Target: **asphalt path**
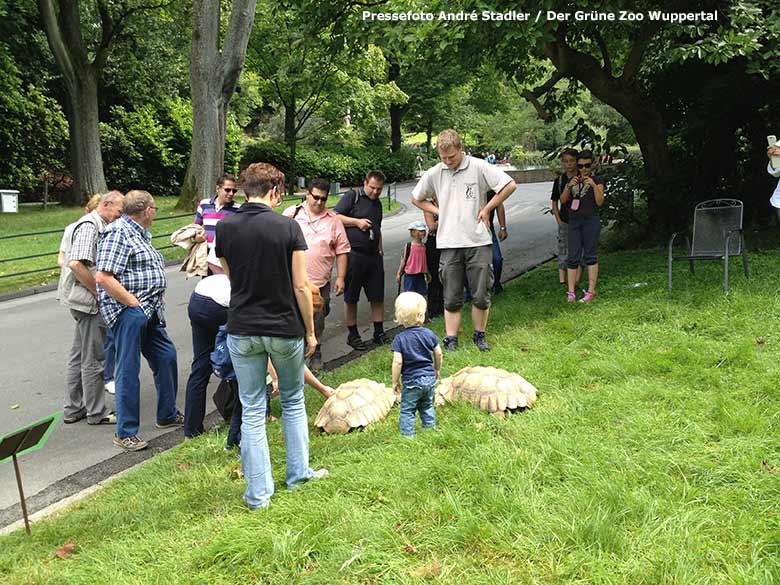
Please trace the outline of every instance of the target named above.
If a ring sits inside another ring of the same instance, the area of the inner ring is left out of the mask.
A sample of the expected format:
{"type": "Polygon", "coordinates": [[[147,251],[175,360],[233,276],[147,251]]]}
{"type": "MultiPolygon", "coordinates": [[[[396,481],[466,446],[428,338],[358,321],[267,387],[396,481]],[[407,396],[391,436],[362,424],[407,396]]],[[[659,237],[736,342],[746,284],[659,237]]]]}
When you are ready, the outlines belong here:
{"type": "MultiPolygon", "coordinates": [[[[61,409],[64,392],[65,365],[73,336],[73,322],[67,311],[58,305],[53,291],[0,303],[0,362],[3,366],[0,381],[0,436],[61,409]]],[[[59,424],[50,437],[46,447],[20,459],[26,495],[34,495],[52,484],[122,453],[112,443],[113,426],[89,426],[83,421],[72,425],[59,424]]],[[[553,256],[556,249],[556,227],[551,215],[542,213],[549,205],[550,183],[521,184],[505,204],[509,237],[502,244],[505,280],[553,256]]],[[[187,303],[197,279],[186,280],[176,267],[168,269],[169,283],[166,298],[168,331],[178,350],[179,387],[178,404],[183,412],[185,387],[192,355],[187,303]]],[[[401,211],[385,220],[383,226],[386,277],[385,288],[387,299],[394,299],[396,292],[395,276],[404,244],[409,239],[407,224],[423,216],[409,201],[414,182],[398,184],[397,197],[402,206],[401,211]]],[[[352,350],[346,344],[343,303],[337,298],[332,301],[332,311],[326,323],[323,346],[323,357],[326,362],[345,356],[352,350]]],[[[147,440],[172,432],[155,429],[155,393],[150,369],[143,364],[141,376],[142,392],[140,437],[147,440]]],[[[0,510],[16,504],[18,496],[13,466],[0,464],[0,510]]],[[[372,331],[367,302],[363,299],[359,305],[358,320],[363,339],[370,339],[372,331]]],[[[386,328],[392,328],[392,302],[388,302],[385,308],[386,328]]],[[[209,389],[209,403],[216,385],[213,379],[209,389]]]]}

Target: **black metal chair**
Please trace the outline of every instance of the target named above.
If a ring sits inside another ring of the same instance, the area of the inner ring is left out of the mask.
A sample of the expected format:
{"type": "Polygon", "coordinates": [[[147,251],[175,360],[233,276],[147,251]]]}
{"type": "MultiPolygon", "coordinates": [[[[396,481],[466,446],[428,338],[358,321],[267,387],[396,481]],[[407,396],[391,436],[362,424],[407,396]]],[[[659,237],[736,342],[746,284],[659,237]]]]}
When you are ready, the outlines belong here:
{"type": "Polygon", "coordinates": [[[743,219],[743,205],[741,201],[732,199],[714,199],[698,203],[695,208],[692,239],[693,243],[685,235],[687,254],[682,256],[673,256],[673,244],[679,232],[674,233],[669,240],[668,249],[668,289],[671,294],[672,287],[672,265],[674,260],[688,260],[691,273],[694,273],[694,260],[724,260],[724,294],[728,294],[729,276],[729,256],[741,256],[745,278],[749,277],[747,256],[742,225],[743,219]]]}

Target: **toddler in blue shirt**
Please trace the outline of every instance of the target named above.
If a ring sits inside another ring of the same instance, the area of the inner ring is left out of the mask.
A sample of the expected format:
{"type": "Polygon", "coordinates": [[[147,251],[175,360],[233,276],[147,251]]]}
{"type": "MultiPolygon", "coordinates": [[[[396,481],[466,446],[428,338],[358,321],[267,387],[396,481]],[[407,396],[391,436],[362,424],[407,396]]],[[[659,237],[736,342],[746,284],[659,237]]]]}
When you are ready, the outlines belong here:
{"type": "Polygon", "coordinates": [[[399,425],[401,434],[405,436],[414,436],[415,414],[418,410],[423,428],[431,428],[435,426],[434,389],[439,378],[442,361],[442,352],[438,337],[423,325],[427,306],[424,296],[414,292],[404,292],[397,297],[395,303],[396,321],[404,327],[403,331],[396,335],[391,346],[393,353],[392,374],[393,390],[399,392],[401,377],[404,382],[401,397],[399,425]]]}

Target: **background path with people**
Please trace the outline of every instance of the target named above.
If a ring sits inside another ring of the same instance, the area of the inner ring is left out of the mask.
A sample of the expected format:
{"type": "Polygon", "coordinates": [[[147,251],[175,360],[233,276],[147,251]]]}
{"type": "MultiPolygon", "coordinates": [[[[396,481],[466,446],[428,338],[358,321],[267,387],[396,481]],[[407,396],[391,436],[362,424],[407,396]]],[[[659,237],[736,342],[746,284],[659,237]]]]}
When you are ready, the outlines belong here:
{"type": "MultiPolygon", "coordinates": [[[[23,425],[61,409],[64,392],[65,364],[72,339],[72,320],[49,292],[0,303],[0,351],[6,364],[0,384],[0,434],[8,433],[23,425]]],[[[112,428],[78,424],[57,427],[45,448],[26,457],[21,463],[26,495],[30,497],[57,481],[116,456],[129,456],[112,445],[112,428]]],[[[501,244],[504,257],[503,279],[508,279],[527,269],[553,257],[557,249],[557,228],[549,210],[550,182],[517,185],[517,191],[505,202],[509,237],[501,244]]],[[[198,280],[186,280],[175,266],[168,270],[169,283],[166,295],[166,313],[168,333],[177,346],[179,374],[178,406],[183,410],[186,382],[190,367],[192,347],[186,303],[198,280]]],[[[404,243],[408,240],[407,224],[422,214],[410,204],[410,193],[416,182],[398,184],[397,197],[403,207],[401,212],[386,219],[383,224],[386,300],[395,299],[397,289],[395,277],[404,243]]],[[[323,346],[323,359],[325,363],[346,355],[352,350],[346,344],[343,301],[338,297],[332,301],[332,311],[326,322],[323,346]]],[[[150,370],[142,366],[141,422],[140,435],[148,440],[170,432],[154,428],[155,393],[150,370]]],[[[19,502],[12,466],[0,466],[0,511],[19,502]]],[[[369,304],[361,301],[357,322],[367,324],[359,330],[364,339],[370,339],[369,304]]],[[[386,329],[392,328],[392,302],[385,302],[386,329]]],[[[208,411],[213,410],[211,396],[217,385],[213,379],[209,388],[208,411]]]]}

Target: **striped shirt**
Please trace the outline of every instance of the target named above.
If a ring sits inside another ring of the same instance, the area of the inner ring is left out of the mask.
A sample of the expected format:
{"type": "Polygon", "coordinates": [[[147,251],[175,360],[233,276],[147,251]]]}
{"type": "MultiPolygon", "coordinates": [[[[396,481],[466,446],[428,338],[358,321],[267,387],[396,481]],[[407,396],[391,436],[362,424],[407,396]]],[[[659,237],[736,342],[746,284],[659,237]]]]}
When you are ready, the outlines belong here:
{"type": "Polygon", "coordinates": [[[217,197],[214,197],[201,200],[198,206],[193,223],[204,226],[208,247],[213,249],[216,232],[216,224],[226,216],[234,214],[240,207],[234,202],[218,208],[217,197]]]}
{"type": "MultiPolygon", "coordinates": [[[[97,270],[113,274],[122,286],[139,300],[141,308],[149,319],[156,313],[161,324],[164,324],[164,304],[163,297],[167,284],[163,255],[152,246],[150,233],[128,216],[124,215],[112,223],[102,235],[98,248],[97,270]]],[[[127,307],[109,295],[102,287],[98,286],[100,311],[106,324],[111,328],[119,316],[127,307]]]]}

